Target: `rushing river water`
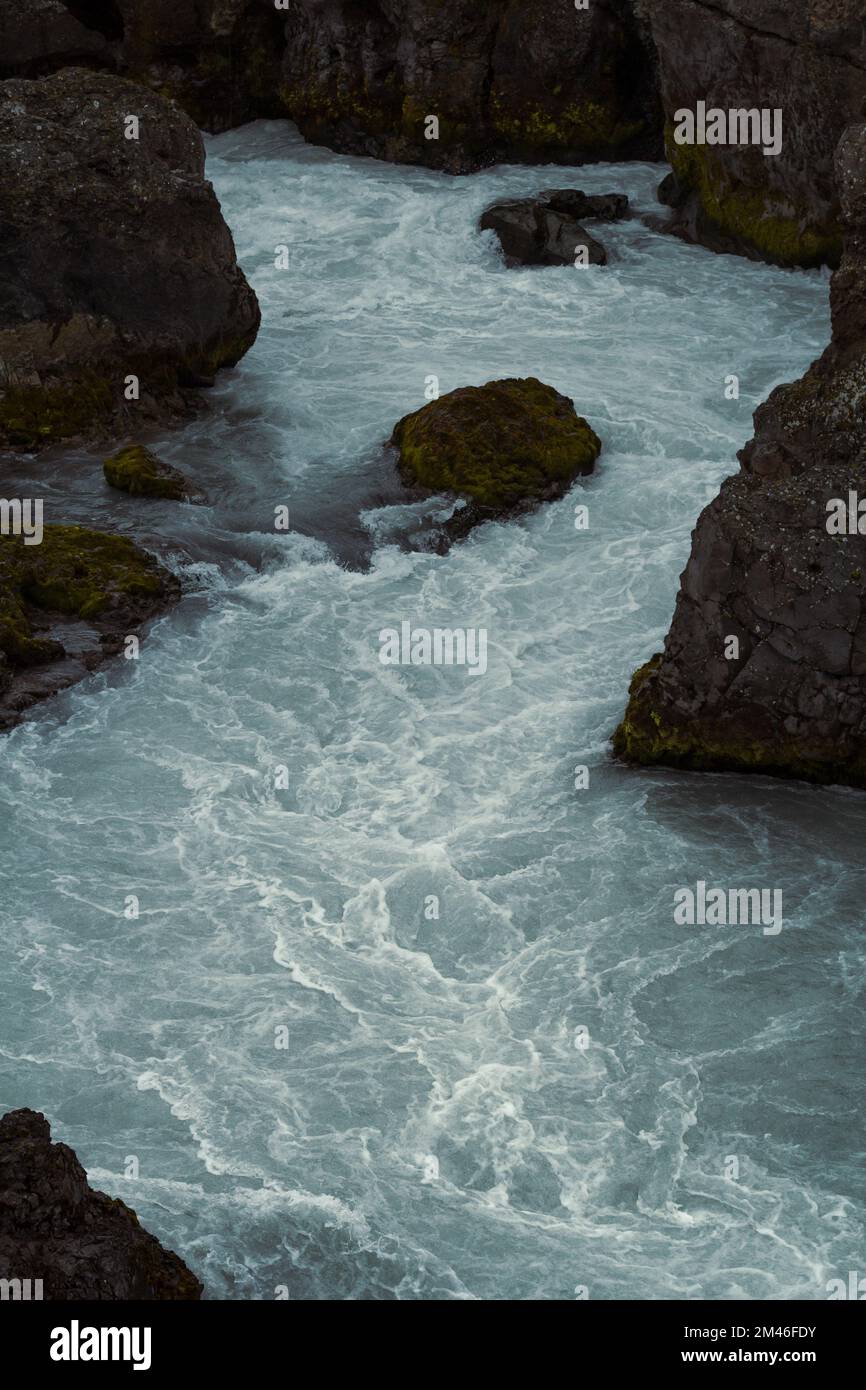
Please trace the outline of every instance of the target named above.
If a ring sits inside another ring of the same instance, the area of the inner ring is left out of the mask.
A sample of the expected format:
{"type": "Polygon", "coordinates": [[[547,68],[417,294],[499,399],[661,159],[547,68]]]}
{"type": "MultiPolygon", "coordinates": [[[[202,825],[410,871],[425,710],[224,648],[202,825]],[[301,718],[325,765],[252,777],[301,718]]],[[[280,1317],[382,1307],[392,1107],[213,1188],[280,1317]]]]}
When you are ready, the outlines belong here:
{"type": "Polygon", "coordinates": [[[258,344],[210,395],[211,413],[153,445],[205,487],[209,506],[138,502],[107,492],[94,453],[47,459],[23,471],[65,515],[148,537],[187,574],[188,598],[152,631],[138,663],[120,663],[60,698],[3,740],[1,1105],[42,1108],[102,1188],[124,1197],[220,1298],[547,1299],[826,1297],[825,1282],[863,1264],[862,1024],[865,797],[761,779],[640,772],[612,764],[607,750],[633,670],[662,644],[695,519],[750,434],[751,411],[775,383],[798,375],[829,338],[826,275],[793,274],[688,247],[632,221],[597,228],[613,257],[607,269],[506,271],[476,217],[491,200],[556,185],[629,192],[638,212],[654,212],[658,167],[500,168],[463,180],[312,149],[285,124],[261,123],[209,141],[209,170],[264,314],[258,344]],[[522,522],[486,527],[445,557],[409,552],[396,541],[412,520],[379,448],[399,416],[421,405],[430,374],[447,389],[511,375],[535,375],[571,396],[605,442],[597,474],[522,522]],[[488,629],[488,671],[381,666],[378,632],[401,622],[488,629]],[[696,882],[783,890],[785,928],[675,926],[673,893],[696,882]],[[274,533],[274,505],[290,505],[294,531],[274,533]],[[575,530],[575,504],[589,506],[589,529],[575,530]],[[725,377],[735,372],[742,395],[726,400],[725,377]],[[589,767],[589,788],[575,790],[575,766],[589,767]]]}

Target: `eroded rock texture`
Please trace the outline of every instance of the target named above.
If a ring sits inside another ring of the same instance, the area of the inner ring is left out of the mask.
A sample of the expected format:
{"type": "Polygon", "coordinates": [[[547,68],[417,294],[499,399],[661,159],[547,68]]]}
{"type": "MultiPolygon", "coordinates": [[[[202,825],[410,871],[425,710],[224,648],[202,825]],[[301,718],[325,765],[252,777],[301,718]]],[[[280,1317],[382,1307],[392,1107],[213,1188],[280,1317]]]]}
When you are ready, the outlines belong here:
{"type": "Polygon", "coordinates": [[[288,13],[282,91],[285,113],[296,120],[306,137],[344,151],[464,172],[501,159],[572,162],[659,156],[661,143],[654,60],[647,32],[632,0],[594,0],[586,11],[556,0],[443,0],[296,0],[288,13]],[[439,118],[438,139],[426,139],[428,115],[439,118]]]}
{"type": "Polygon", "coordinates": [[[668,156],[674,168],[674,179],[666,182],[663,195],[676,209],[673,229],[684,237],[722,251],[734,251],[788,265],[838,264],[841,247],[839,203],[833,172],[833,153],[846,126],[866,114],[866,10],[862,0],[644,0],[658,54],[668,156]],[[676,110],[695,109],[701,99],[711,108],[782,110],[783,142],[780,154],[768,157],[752,145],[676,145],[672,135],[676,110]]]}
{"type": "Polygon", "coordinates": [[[833,338],[830,346],[799,382],[778,388],[755,414],[756,437],[741,451],[742,472],[728,480],[699,518],[665,650],[634,676],[625,718],[614,739],[617,753],[643,763],[663,763],[692,768],[758,771],[866,786],[866,534],[830,534],[828,502],[866,496],[866,123],[860,122],[844,133],[835,162],[845,236],[844,258],[832,282],[833,338]],[[725,659],[726,638],[738,638],[739,658],[725,659]]]}
{"type": "Polygon", "coordinates": [[[52,1142],[46,1117],[29,1109],[11,1111],[0,1119],[0,1279],[42,1281],[42,1297],[47,1301],[84,1300],[198,1300],[203,1286],[181,1260],[142,1228],[134,1212],[121,1201],[89,1188],[85,1171],[72,1150],[65,1144],[52,1142]]]}
{"type": "Polygon", "coordinates": [[[233,241],[212,188],[204,177],[204,151],[198,130],[176,106],[143,87],[104,73],[71,67],[44,80],[9,80],[0,85],[0,292],[0,445],[32,449],[58,440],[115,431],[123,418],[131,429],[145,421],[183,412],[190,405],[183,388],[208,384],[220,367],[234,365],[255,340],[260,317],[257,300],[237,263],[233,241]],[[126,398],[131,374],[139,378],[140,399],[126,398]],[[138,140],[124,137],[130,115],[138,119],[138,140]]]}

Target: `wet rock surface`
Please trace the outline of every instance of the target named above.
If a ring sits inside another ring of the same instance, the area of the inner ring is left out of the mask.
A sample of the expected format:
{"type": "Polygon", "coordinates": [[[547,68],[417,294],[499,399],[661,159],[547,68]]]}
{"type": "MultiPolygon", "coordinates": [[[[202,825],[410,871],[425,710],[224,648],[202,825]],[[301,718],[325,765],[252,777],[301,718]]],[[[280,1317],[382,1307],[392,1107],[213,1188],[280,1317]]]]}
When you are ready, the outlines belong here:
{"type": "Polygon", "coordinates": [[[52,1143],[49,1124],[42,1114],[21,1108],[0,1117],[0,1279],[42,1281],[42,1298],[47,1301],[84,1300],[198,1300],[203,1286],[182,1260],[142,1228],[134,1212],[123,1202],[90,1188],[85,1171],[72,1149],[62,1143],[52,1143]]]}
{"type": "Polygon", "coordinates": [[[18,723],[30,707],[81,679],[124,649],[127,637],[137,636],[150,620],[173,605],[180,597],[180,582],[145,551],[126,538],[74,526],[47,525],[40,544],[26,544],[24,537],[0,537],[0,731],[18,723]]]}
{"type": "Polygon", "coordinates": [[[485,211],[479,222],[480,230],[493,230],[498,236],[507,265],[545,266],[586,264],[603,265],[607,263],[607,252],[601,243],[577,219],[617,220],[627,214],[628,200],[622,194],[588,196],[579,190],[550,190],[532,198],[501,200],[485,211]]]}

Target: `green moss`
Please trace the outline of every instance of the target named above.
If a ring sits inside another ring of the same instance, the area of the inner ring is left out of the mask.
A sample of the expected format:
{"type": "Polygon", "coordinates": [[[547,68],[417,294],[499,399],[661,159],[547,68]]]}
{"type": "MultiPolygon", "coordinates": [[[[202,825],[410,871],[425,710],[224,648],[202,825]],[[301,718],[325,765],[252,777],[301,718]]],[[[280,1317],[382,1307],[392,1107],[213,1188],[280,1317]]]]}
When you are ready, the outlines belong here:
{"type": "Polygon", "coordinates": [[[21,537],[0,537],[0,648],[13,664],[26,665],[61,654],[59,644],[35,638],[27,608],[46,610],[90,620],[121,602],[156,599],[164,590],[164,578],[156,562],[125,538],[73,526],[45,526],[41,545],[26,546],[21,537]]]}
{"type": "Polygon", "coordinates": [[[523,146],[544,149],[584,149],[592,152],[617,151],[644,131],[644,122],[623,122],[615,107],[588,98],[582,102],[572,103],[554,115],[548,107],[529,107],[517,112],[497,98],[492,103],[492,121],[495,131],[518,149],[523,146]]]}
{"type": "Polygon", "coordinates": [[[665,138],[668,155],[682,192],[697,191],[704,214],[722,233],[748,245],[773,262],[787,266],[811,267],[827,263],[837,265],[842,251],[841,229],[835,225],[816,227],[809,224],[806,214],[799,216],[784,215],[772,210],[771,193],[730,186],[711,146],[676,145],[670,127],[665,138]]]}
{"type": "Polygon", "coordinates": [[[134,495],[182,500],[188,493],[189,489],[182,475],[164,463],[141,445],[131,445],[122,449],[104,461],[103,468],[105,478],[109,485],[134,495]]]}
{"type": "Polygon", "coordinates": [[[577,475],[591,472],[602,444],[585,420],[576,415],[571,401],[534,378],[494,381],[482,387],[461,388],[446,395],[399,421],[391,440],[400,450],[399,470],[408,484],[453,493],[494,511],[503,511],[523,502],[562,494],[577,475]]]}
{"type": "Polygon", "coordinates": [[[87,433],[111,412],[113,401],[113,389],[108,379],[94,372],[81,372],[68,382],[46,384],[42,386],[6,386],[0,399],[0,437],[14,447],[33,450],[64,439],[87,433]]]}
{"type": "Polygon", "coordinates": [[[728,771],[801,779],[823,784],[836,783],[866,787],[866,746],[852,750],[848,757],[837,745],[810,745],[785,737],[774,743],[721,726],[718,720],[694,720],[681,724],[673,724],[652,704],[657,695],[652,677],[659,668],[663,656],[659,653],[634,673],[629,690],[629,699],[625,715],[613,737],[613,750],[616,757],[645,766],[662,765],[693,771],[728,771]]]}

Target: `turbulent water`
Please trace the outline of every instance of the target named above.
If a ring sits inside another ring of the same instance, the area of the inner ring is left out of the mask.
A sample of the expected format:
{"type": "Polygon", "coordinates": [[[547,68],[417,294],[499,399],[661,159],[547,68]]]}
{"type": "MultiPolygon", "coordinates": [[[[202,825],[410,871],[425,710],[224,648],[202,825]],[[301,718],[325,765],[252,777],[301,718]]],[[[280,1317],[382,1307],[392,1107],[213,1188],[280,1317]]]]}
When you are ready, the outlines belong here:
{"type": "Polygon", "coordinates": [[[54,458],[22,471],[68,514],[144,535],[187,574],[188,598],[150,633],[139,662],[120,663],[48,705],[2,741],[2,1105],[39,1107],[80,1155],[94,1184],[120,1196],[204,1278],[210,1298],[412,1299],[826,1298],[825,1282],[861,1265],[866,1185],[861,1157],[864,795],[756,779],[635,771],[610,763],[608,747],[633,670],[662,644],[697,513],[734,466],[755,406],[777,382],[797,376],[828,339],[827,282],[689,248],[634,221],[598,228],[612,256],[607,269],[506,270],[476,218],[489,201],[554,185],[629,192],[639,213],[654,212],[658,167],[499,168],[465,180],[311,149],[285,124],[261,123],[209,142],[209,170],[264,314],[258,344],[210,395],[210,413],[153,445],[205,487],[207,507],[111,500],[93,453],[54,458]],[[400,500],[381,443],[437,374],[442,389],[531,373],[571,396],[605,442],[597,474],[522,522],[487,526],[444,558],[400,546],[414,511],[400,500]],[[402,621],[488,630],[488,671],[381,665],[378,633],[402,621]],[[697,883],[783,890],[784,929],[675,925],[673,892],[697,883]],[[289,504],[294,530],[274,532],[274,506],[289,504]],[[575,529],[575,505],[589,506],[589,529],[575,529]],[[728,375],[740,377],[740,399],[725,399],[728,375]]]}

